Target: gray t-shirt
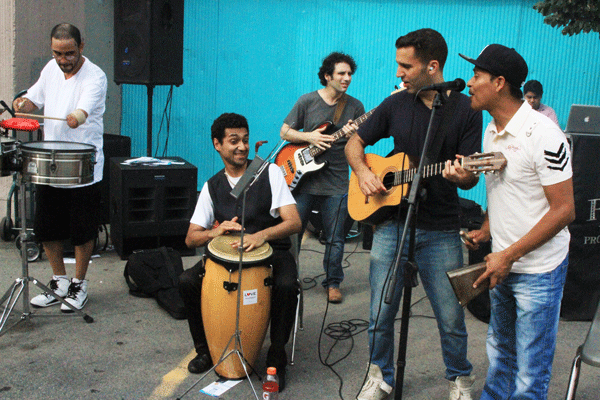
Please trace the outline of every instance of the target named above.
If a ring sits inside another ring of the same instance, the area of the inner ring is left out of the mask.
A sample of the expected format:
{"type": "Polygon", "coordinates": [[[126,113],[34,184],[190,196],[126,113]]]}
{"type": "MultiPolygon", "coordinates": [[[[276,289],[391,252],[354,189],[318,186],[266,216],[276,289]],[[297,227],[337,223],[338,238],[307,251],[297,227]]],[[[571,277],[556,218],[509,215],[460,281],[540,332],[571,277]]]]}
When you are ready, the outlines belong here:
{"type": "MultiPolygon", "coordinates": [[[[338,140],[326,151],[316,158],[317,163],[327,162],[327,166],[317,171],[305,175],[294,192],[318,195],[336,195],[348,193],[349,177],[349,170],[343,149],[348,141],[345,137],[338,140]]],[[[308,132],[312,131],[327,121],[332,122],[335,114],[336,105],[328,105],[316,91],[301,95],[284,121],[294,129],[308,132]]],[[[343,112],[338,122],[337,128],[329,130],[330,135],[342,128],[350,119],[354,120],[365,113],[363,104],[359,100],[347,95],[347,101],[343,112]]]]}

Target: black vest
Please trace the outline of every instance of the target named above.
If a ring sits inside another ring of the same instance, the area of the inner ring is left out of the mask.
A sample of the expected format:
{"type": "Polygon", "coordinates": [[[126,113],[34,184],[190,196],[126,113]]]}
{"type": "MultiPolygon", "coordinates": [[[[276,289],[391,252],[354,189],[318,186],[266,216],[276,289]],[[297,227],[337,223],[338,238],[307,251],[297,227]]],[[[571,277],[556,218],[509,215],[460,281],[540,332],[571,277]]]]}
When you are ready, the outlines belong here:
{"type": "MultiPolygon", "coordinates": [[[[267,168],[258,178],[247,191],[246,200],[245,225],[245,232],[251,234],[278,224],[283,220],[279,217],[274,219],[270,213],[272,199],[272,195],[269,177],[269,168],[267,168]]],[[[242,223],[242,211],[243,195],[239,196],[237,200],[230,194],[232,190],[223,169],[209,179],[207,183],[210,195],[213,202],[215,220],[221,223],[224,221],[233,219],[236,215],[238,218],[238,223],[242,223]]],[[[275,249],[282,250],[286,250],[290,248],[291,242],[289,238],[274,240],[268,242],[275,249]]]]}

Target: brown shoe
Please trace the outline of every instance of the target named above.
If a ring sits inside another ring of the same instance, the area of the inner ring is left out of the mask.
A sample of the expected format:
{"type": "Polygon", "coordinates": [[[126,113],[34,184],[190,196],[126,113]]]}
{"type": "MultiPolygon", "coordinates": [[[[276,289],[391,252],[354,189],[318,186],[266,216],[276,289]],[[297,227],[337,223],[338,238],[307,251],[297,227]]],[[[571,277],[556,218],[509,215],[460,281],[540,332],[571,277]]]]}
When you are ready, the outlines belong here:
{"type": "Polygon", "coordinates": [[[343,297],[341,292],[339,288],[335,287],[329,287],[327,291],[328,295],[328,302],[337,304],[342,302],[343,297]]]}

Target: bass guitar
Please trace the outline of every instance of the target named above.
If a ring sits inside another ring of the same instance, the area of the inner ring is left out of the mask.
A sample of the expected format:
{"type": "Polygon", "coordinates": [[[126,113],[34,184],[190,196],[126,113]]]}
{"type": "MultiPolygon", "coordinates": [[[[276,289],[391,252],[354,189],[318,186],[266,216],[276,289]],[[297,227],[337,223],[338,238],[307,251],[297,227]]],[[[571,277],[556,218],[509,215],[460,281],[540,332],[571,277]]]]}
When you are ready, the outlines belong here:
{"type": "MultiPolygon", "coordinates": [[[[398,153],[393,156],[385,158],[375,154],[366,154],[366,162],[372,172],[378,176],[388,191],[372,196],[365,196],[360,189],[358,179],[353,170],[350,178],[348,198],[348,210],[351,217],[355,220],[366,224],[375,225],[384,221],[394,213],[396,208],[407,194],[418,168],[411,168],[409,157],[404,153],[398,153]]],[[[475,173],[501,171],[507,164],[506,158],[499,152],[491,153],[476,153],[461,159],[461,165],[465,170],[475,173]]],[[[425,166],[423,172],[423,178],[442,174],[446,162],[441,162],[425,166]]]]}
{"type": "MultiPolygon", "coordinates": [[[[314,145],[309,145],[305,143],[289,143],[282,147],[275,158],[274,163],[281,168],[287,184],[290,190],[295,189],[302,178],[305,174],[316,172],[325,166],[326,162],[317,162],[315,158],[325,152],[327,149],[322,149],[314,145]]],[[[353,120],[358,125],[362,124],[373,113],[374,109],[353,120]]],[[[331,135],[334,137],[333,143],[345,137],[345,133],[340,129],[331,135]]],[[[330,122],[325,122],[316,129],[326,127],[330,129],[335,126],[330,122]]],[[[327,129],[322,133],[326,134],[327,129]]]]}

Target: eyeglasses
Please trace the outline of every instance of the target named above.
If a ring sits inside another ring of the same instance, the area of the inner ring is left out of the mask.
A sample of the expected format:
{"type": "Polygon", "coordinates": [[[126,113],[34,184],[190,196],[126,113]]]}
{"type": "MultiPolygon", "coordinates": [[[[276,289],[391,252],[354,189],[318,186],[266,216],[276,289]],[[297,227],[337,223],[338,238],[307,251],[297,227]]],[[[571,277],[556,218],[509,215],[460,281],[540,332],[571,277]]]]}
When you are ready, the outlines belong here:
{"type": "Polygon", "coordinates": [[[72,61],[76,59],[77,58],[77,54],[76,52],[60,53],[54,53],[53,51],[52,56],[54,59],[58,59],[63,58],[68,61],[72,61]]]}

